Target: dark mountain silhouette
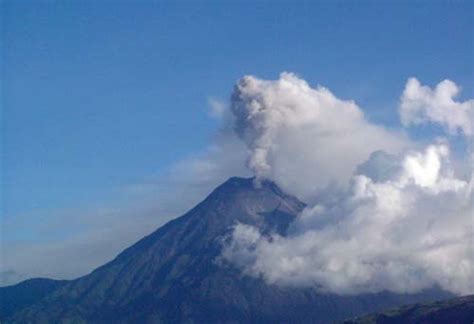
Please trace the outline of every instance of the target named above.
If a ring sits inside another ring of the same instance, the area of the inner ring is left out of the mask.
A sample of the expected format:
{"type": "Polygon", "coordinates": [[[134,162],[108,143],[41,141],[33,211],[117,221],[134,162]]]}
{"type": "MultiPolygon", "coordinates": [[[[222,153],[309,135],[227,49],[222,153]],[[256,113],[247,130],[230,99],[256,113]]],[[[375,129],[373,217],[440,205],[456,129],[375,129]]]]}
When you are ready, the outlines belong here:
{"type": "Polygon", "coordinates": [[[266,182],[255,188],[252,179],[231,178],[211,193],[206,199],[184,215],[168,223],[121,253],[115,259],[85,276],[69,282],[50,293],[40,301],[20,310],[2,322],[15,323],[165,323],[187,322],[191,323],[238,322],[301,322],[324,323],[414,302],[444,298],[452,295],[435,289],[412,295],[400,295],[388,293],[369,294],[356,296],[340,296],[332,294],[322,294],[310,288],[294,288],[269,285],[262,279],[245,276],[231,265],[215,262],[221,252],[223,239],[237,222],[256,226],[264,233],[276,231],[284,236],[290,223],[304,207],[303,203],[281,191],[274,183],[266,182]]]}
{"type": "Polygon", "coordinates": [[[35,303],[38,302],[50,293],[69,282],[65,280],[55,280],[43,278],[32,279],[26,280],[18,284],[4,287],[0,287],[0,318],[6,318],[18,311],[35,303]]]}
{"type": "Polygon", "coordinates": [[[349,324],[395,324],[400,323],[423,324],[470,324],[474,323],[474,295],[440,301],[425,303],[421,303],[393,309],[380,313],[363,316],[352,320],[348,320],[342,323],[349,324]]]}

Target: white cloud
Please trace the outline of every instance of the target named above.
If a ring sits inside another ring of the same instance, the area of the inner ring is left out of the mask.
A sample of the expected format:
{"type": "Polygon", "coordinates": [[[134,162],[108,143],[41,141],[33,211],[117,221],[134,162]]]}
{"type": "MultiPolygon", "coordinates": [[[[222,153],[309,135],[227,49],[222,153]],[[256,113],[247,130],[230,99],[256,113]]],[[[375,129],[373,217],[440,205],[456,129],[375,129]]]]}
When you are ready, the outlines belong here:
{"type": "Polygon", "coordinates": [[[407,83],[401,99],[400,114],[403,125],[417,124],[421,124],[430,122],[439,123],[448,130],[452,135],[461,132],[467,135],[473,135],[474,129],[474,100],[472,99],[461,102],[453,100],[460,92],[459,87],[453,82],[449,80],[441,81],[433,90],[427,86],[422,86],[416,78],[410,78],[407,83]]]}
{"type": "MultiPolygon", "coordinates": [[[[260,235],[256,229],[246,225],[238,225],[234,231],[231,244],[225,247],[223,256],[240,267],[249,275],[262,276],[270,283],[300,286],[314,286],[324,291],[346,294],[355,294],[387,290],[399,293],[410,293],[437,285],[451,292],[461,294],[472,293],[473,236],[472,217],[474,197],[473,192],[473,180],[464,180],[455,178],[449,166],[448,148],[444,145],[432,145],[423,152],[412,152],[399,158],[400,166],[381,182],[362,174],[354,175],[348,190],[339,194],[339,199],[334,202],[321,201],[317,204],[307,208],[292,225],[288,238],[275,235],[270,239],[260,235]]],[[[380,160],[375,162],[380,167],[380,160]]]]}
{"type": "Polygon", "coordinates": [[[248,166],[258,177],[272,179],[284,189],[305,200],[309,199],[317,191],[332,183],[345,185],[357,166],[368,158],[373,151],[382,149],[391,152],[398,152],[403,148],[412,144],[401,134],[370,123],[365,119],[362,110],[352,101],[340,100],[324,87],[311,88],[305,81],[290,73],[282,73],[277,81],[262,80],[252,76],[246,76],[237,83],[232,98],[231,109],[235,117],[235,130],[248,146],[249,152],[248,166]]]}

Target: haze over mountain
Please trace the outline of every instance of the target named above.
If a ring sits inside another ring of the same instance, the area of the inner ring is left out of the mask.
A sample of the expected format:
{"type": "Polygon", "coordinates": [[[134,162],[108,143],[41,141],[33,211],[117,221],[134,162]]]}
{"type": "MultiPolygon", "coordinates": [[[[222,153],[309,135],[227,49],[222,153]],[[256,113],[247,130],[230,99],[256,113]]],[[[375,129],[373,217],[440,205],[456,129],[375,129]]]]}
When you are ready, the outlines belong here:
{"type": "Polygon", "coordinates": [[[363,294],[356,296],[343,296],[319,292],[314,288],[299,288],[269,284],[265,280],[246,275],[222,257],[222,247],[226,245],[234,226],[238,223],[256,227],[262,235],[269,236],[276,233],[285,237],[289,225],[306,205],[294,197],[286,194],[273,183],[264,181],[255,187],[255,179],[231,178],[215,190],[203,201],[183,216],[168,223],[121,253],[112,261],[98,268],[88,275],[61,285],[39,301],[35,301],[28,307],[19,308],[15,314],[1,321],[7,323],[47,323],[85,322],[89,323],[108,322],[120,323],[155,322],[256,322],[289,321],[304,322],[310,321],[322,323],[412,302],[442,298],[451,295],[438,289],[431,289],[412,295],[391,293],[363,294]]]}

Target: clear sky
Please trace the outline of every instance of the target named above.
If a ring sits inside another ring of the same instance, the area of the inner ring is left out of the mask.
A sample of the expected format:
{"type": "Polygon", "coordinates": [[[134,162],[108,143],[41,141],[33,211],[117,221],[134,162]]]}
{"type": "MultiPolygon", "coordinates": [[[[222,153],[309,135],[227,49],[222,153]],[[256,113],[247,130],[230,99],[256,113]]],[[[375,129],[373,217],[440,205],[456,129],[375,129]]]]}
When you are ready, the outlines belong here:
{"type": "MultiPolygon", "coordinates": [[[[59,209],[80,209],[116,199],[121,188],[158,175],[180,161],[204,150],[220,125],[208,115],[209,97],[226,101],[236,80],[247,73],[263,78],[275,78],[283,71],[295,72],[313,85],[320,84],[330,88],[339,98],[353,99],[362,107],[370,120],[394,127],[399,123],[396,108],[406,80],[413,75],[431,87],[447,77],[463,87],[462,98],[471,98],[474,93],[473,62],[474,52],[473,37],[474,2],[470,1],[340,1],[217,2],[203,1],[178,2],[146,1],[1,1],[2,33],[1,42],[2,64],[2,218],[6,219],[59,209]]],[[[25,223],[39,221],[25,217],[25,223]]],[[[12,238],[20,234],[11,232],[7,235],[12,238]]]]}

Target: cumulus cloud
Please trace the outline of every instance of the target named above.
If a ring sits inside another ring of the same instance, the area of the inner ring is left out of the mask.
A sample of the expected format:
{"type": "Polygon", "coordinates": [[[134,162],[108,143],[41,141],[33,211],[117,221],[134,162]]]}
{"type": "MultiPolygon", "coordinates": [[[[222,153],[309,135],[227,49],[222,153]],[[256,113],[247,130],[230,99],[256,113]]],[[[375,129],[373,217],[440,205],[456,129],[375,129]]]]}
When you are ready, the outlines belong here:
{"type": "Polygon", "coordinates": [[[365,161],[374,150],[383,150],[395,153],[410,145],[409,141],[401,134],[370,123],[366,120],[362,111],[353,101],[341,100],[324,87],[313,88],[304,80],[291,73],[282,73],[279,79],[274,81],[262,80],[252,76],[243,77],[235,87],[232,97],[231,110],[235,117],[234,126],[237,133],[247,145],[249,151],[248,166],[258,178],[270,178],[285,189],[304,199],[309,199],[314,192],[332,183],[343,185],[347,182],[357,165],[365,161]]]}
{"type": "Polygon", "coordinates": [[[431,122],[440,124],[448,130],[451,134],[462,133],[466,135],[473,135],[474,129],[474,100],[472,99],[461,102],[453,99],[458,95],[460,91],[459,87],[453,82],[449,80],[445,80],[441,82],[433,89],[427,86],[423,86],[416,78],[410,78],[407,83],[401,98],[400,114],[403,125],[420,124],[431,122]]]}
{"type": "MultiPolygon", "coordinates": [[[[458,294],[473,293],[473,241],[474,181],[472,175],[459,175],[454,168],[447,140],[439,140],[423,149],[397,133],[368,122],[359,107],[353,102],[338,99],[327,89],[320,87],[313,89],[303,80],[292,74],[283,73],[277,81],[267,81],[248,76],[239,81],[233,94],[231,107],[235,117],[235,130],[248,147],[248,166],[258,177],[271,179],[307,202],[308,206],[291,225],[287,236],[261,234],[257,228],[237,223],[230,240],[224,247],[222,255],[249,275],[262,277],[270,283],[299,286],[313,286],[322,291],[343,294],[354,294],[387,291],[409,293],[436,286],[458,294]],[[335,182],[348,185],[331,186],[335,182]]],[[[451,134],[472,135],[473,100],[454,102],[453,97],[460,91],[452,81],[443,81],[433,90],[419,84],[416,79],[410,79],[403,94],[400,110],[403,125],[432,122],[441,124],[451,134]]]]}
{"type": "MultiPolygon", "coordinates": [[[[473,179],[469,181],[455,178],[449,166],[448,148],[444,145],[432,145],[423,152],[413,152],[399,158],[398,168],[387,167],[393,171],[381,179],[364,174],[355,174],[347,191],[340,193],[338,201],[327,203],[323,201],[306,209],[292,225],[287,238],[277,235],[270,237],[262,236],[256,228],[241,224],[236,226],[231,243],[224,250],[223,256],[243,269],[248,275],[261,276],[271,283],[300,286],[314,286],[322,291],[346,294],[354,294],[387,290],[399,293],[410,293],[437,285],[448,291],[460,294],[472,293],[473,233],[472,223],[473,189],[473,179]]],[[[380,160],[375,160],[375,168],[380,168],[380,160]]]]}

